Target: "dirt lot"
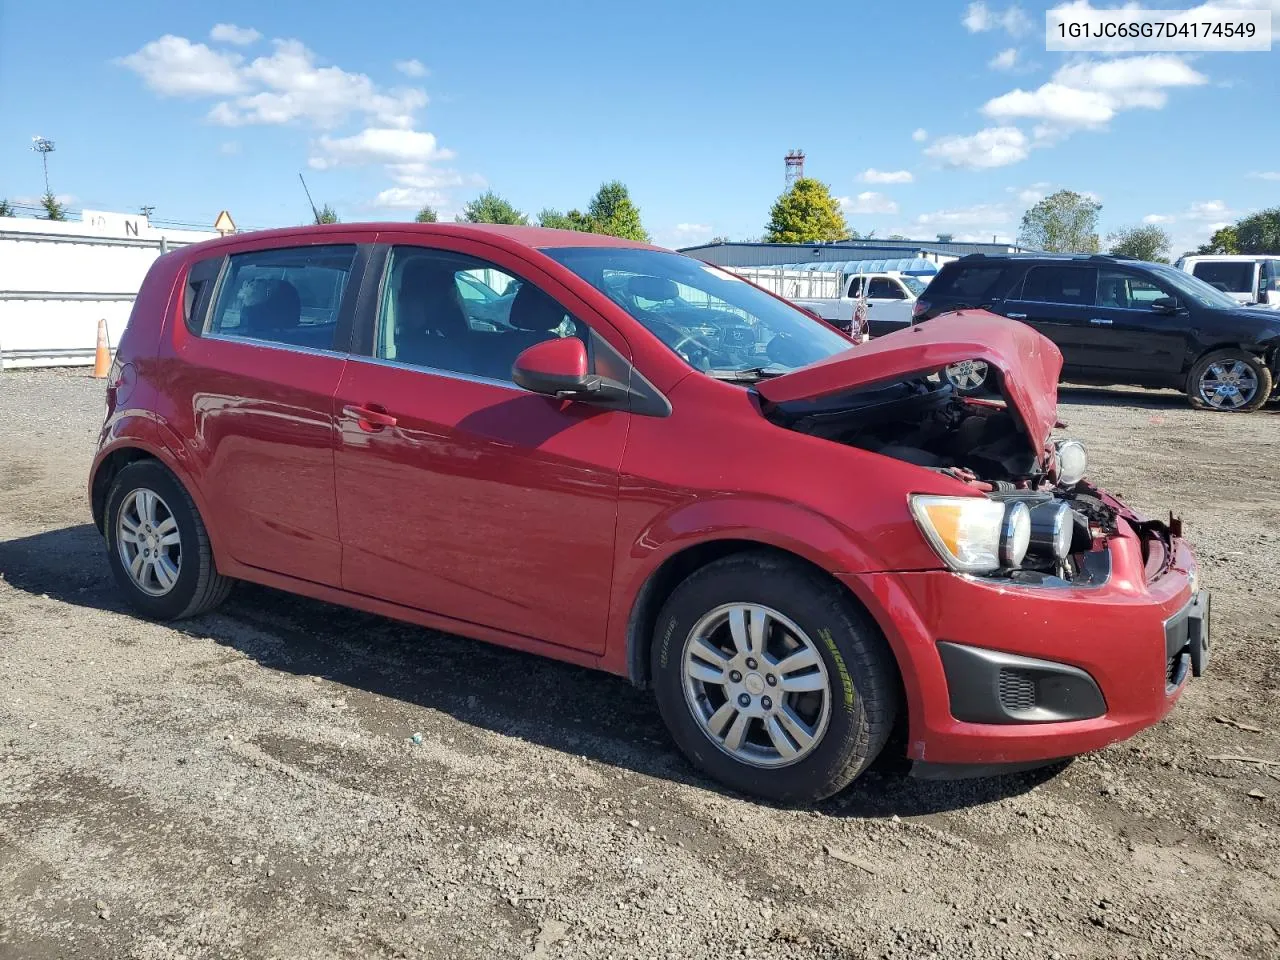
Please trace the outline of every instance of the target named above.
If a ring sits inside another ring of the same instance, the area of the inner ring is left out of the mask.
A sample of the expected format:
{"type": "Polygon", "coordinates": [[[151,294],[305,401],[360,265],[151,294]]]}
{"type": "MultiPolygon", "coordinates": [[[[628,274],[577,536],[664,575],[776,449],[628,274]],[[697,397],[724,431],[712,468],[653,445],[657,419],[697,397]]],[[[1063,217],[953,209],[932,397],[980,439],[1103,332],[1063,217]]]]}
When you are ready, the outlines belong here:
{"type": "Polygon", "coordinates": [[[1215,592],[1216,661],[1167,721],[1136,739],[1045,773],[955,784],[916,782],[888,764],[818,810],[780,810],[724,793],[692,772],[669,742],[649,698],[621,680],[253,587],[241,587],[220,612],[175,628],[134,620],[120,604],[82,493],[102,408],[102,387],[81,373],[4,373],[0,384],[0,957],[820,957],[843,958],[1280,957],[1280,550],[1280,418],[1273,412],[1239,418],[1191,412],[1177,395],[1064,388],[1063,418],[1091,445],[1095,476],[1142,508],[1183,514],[1215,592]],[[1274,765],[1217,759],[1225,754],[1265,759],[1274,765]]]}

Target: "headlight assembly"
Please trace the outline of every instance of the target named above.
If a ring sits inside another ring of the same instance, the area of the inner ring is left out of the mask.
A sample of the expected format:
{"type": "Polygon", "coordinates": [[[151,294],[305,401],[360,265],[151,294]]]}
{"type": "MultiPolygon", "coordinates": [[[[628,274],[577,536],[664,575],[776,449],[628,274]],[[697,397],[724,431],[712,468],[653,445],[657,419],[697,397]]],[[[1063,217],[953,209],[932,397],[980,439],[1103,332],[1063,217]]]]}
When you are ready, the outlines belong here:
{"type": "Polygon", "coordinates": [[[1019,501],[1004,503],[981,497],[960,497],[912,495],[909,506],[920,530],[946,564],[958,572],[980,574],[1020,566],[1029,546],[1031,535],[1031,519],[1027,505],[1019,501]]]}
{"type": "Polygon", "coordinates": [[[1057,442],[1055,446],[1058,472],[1058,483],[1062,486],[1072,487],[1083,479],[1087,470],[1087,455],[1085,447],[1079,440],[1066,439],[1057,442]]]}

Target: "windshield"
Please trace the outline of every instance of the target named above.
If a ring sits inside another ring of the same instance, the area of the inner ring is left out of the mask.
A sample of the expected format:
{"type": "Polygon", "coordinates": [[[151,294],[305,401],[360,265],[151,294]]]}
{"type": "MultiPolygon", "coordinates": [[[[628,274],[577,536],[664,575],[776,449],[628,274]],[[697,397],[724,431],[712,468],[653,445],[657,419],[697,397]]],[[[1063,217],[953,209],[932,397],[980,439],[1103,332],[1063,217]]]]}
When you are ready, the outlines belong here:
{"type": "Polygon", "coordinates": [[[915,277],[903,275],[900,279],[914,297],[918,297],[922,294],[925,288],[925,284],[915,277]]]}
{"type": "Polygon", "coordinates": [[[1179,292],[1205,306],[1221,309],[1237,309],[1240,305],[1236,300],[1216,288],[1185,272],[1165,265],[1151,264],[1147,267],[1157,276],[1176,288],[1179,292]]]}
{"type": "Polygon", "coordinates": [[[543,253],[555,259],[613,300],[694,368],[723,379],[748,380],[784,373],[851,348],[852,343],[826,324],[726,272],[689,257],[665,251],[627,248],[544,248],[543,253]]]}

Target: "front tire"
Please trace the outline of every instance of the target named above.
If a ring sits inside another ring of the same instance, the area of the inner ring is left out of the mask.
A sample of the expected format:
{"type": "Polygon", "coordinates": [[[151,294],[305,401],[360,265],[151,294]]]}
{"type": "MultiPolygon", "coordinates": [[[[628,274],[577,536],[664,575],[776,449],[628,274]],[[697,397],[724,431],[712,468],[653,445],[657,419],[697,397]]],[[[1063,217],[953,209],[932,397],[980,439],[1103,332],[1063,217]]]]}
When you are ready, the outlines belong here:
{"type": "Polygon", "coordinates": [[[736,790],[778,802],[807,804],[842,790],[876,758],[893,728],[899,700],[895,661],[879,629],[840,587],[821,574],[783,556],[763,551],[732,555],[698,570],[674,590],[659,614],[650,658],[658,708],[676,743],[696,767],[736,790]]]}
{"type": "Polygon", "coordinates": [[[1207,354],[1194,364],[1188,376],[1186,391],[1191,404],[1196,408],[1226,412],[1252,412],[1261,408],[1267,401],[1273,389],[1272,373],[1265,363],[1246,351],[1234,348],[1228,348],[1207,354]]]}
{"type": "Polygon", "coordinates": [[[111,568],[129,604],[142,615],[153,620],[174,620],[197,616],[214,608],[227,598],[234,581],[217,573],[206,529],[192,498],[171,471],[156,460],[139,460],[128,465],[115,477],[106,500],[105,531],[111,568]]]}

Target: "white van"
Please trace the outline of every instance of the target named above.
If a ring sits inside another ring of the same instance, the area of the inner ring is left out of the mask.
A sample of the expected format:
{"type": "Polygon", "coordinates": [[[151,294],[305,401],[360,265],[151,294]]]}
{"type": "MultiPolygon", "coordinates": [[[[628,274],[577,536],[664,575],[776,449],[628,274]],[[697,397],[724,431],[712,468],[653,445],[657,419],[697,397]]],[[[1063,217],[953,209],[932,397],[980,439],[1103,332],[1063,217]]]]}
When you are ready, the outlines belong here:
{"type": "Polygon", "coordinates": [[[1280,309],[1280,256],[1254,255],[1194,255],[1181,258],[1175,263],[1176,267],[1222,290],[1242,304],[1280,309]]]}

